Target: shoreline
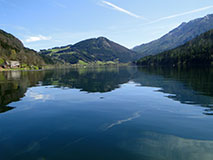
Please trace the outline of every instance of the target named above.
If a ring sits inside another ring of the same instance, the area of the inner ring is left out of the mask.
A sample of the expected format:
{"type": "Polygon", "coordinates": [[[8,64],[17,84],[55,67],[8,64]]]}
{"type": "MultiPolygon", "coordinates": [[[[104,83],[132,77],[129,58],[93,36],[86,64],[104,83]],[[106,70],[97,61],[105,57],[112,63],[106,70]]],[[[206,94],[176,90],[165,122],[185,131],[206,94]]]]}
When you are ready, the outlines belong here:
{"type": "Polygon", "coordinates": [[[88,64],[84,65],[78,64],[62,65],[56,65],[50,66],[46,66],[40,69],[36,69],[24,68],[16,68],[4,69],[0,69],[0,72],[17,71],[40,71],[45,70],[56,69],[71,68],[76,68],[81,67],[85,68],[90,67],[96,67],[111,66],[128,66],[133,64],[129,63],[118,63],[116,64],[88,64]]]}

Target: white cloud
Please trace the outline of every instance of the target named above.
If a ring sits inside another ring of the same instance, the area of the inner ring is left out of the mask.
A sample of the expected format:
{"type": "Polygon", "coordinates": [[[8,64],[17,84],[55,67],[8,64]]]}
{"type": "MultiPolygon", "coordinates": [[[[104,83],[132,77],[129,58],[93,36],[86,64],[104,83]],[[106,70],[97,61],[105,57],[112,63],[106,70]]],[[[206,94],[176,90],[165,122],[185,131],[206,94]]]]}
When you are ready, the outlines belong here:
{"type": "Polygon", "coordinates": [[[40,100],[44,101],[49,100],[51,99],[50,95],[46,95],[34,92],[30,91],[28,94],[28,96],[34,99],[35,100],[40,100]]]}
{"type": "Polygon", "coordinates": [[[109,6],[114,9],[118,11],[129,15],[130,16],[137,18],[146,19],[144,17],[140,16],[129,11],[119,7],[118,6],[107,1],[102,1],[102,3],[108,6],[109,6]]]}
{"type": "Polygon", "coordinates": [[[40,41],[45,40],[50,40],[51,38],[52,37],[41,36],[43,35],[40,35],[36,36],[32,36],[28,38],[25,40],[27,43],[40,41]]]}
{"type": "Polygon", "coordinates": [[[195,13],[207,10],[213,8],[213,4],[212,6],[209,6],[197,9],[185,12],[173,15],[165,17],[160,18],[149,23],[154,23],[159,22],[165,20],[171,19],[183,16],[195,13]]]}

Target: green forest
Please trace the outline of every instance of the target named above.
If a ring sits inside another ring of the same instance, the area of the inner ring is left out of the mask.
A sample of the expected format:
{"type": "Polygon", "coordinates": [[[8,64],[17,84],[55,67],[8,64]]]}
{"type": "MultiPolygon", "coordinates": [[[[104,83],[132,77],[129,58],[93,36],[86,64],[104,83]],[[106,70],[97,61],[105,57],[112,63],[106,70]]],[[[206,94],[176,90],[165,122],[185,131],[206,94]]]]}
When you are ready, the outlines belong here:
{"type": "Polygon", "coordinates": [[[207,32],[203,34],[202,34],[196,38],[177,48],[159,54],[154,56],[148,56],[143,58],[136,62],[137,65],[158,66],[158,65],[165,66],[181,66],[202,65],[213,65],[213,30],[211,30],[207,32]]]}

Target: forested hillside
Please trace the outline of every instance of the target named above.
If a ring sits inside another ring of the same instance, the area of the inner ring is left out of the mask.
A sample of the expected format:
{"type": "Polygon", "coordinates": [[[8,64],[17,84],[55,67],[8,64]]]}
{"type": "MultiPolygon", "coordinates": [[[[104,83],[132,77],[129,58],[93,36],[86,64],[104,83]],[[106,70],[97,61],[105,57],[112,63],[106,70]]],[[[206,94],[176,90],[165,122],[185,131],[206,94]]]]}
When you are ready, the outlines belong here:
{"type": "Polygon", "coordinates": [[[204,17],[193,20],[187,23],[183,23],[178,27],[171,31],[167,34],[162,37],[161,38],[146,44],[143,44],[134,48],[133,50],[139,53],[139,58],[151,55],[155,55],[160,53],[166,51],[173,49],[184,44],[189,41],[206,32],[212,29],[213,29],[213,14],[212,14],[204,17]]]}
{"type": "Polygon", "coordinates": [[[10,67],[11,63],[11,61],[15,61],[17,66],[14,67],[28,67],[35,66],[35,68],[41,67],[45,65],[46,64],[44,59],[35,51],[24,47],[24,46],[21,41],[12,35],[2,30],[0,30],[0,63],[1,67],[10,67]]]}
{"type": "Polygon", "coordinates": [[[82,41],[74,45],[70,45],[62,47],[56,47],[52,49],[45,50],[41,50],[40,54],[45,55],[57,60],[62,61],[65,63],[76,64],[84,64],[91,63],[104,64],[109,63],[107,64],[118,63],[125,63],[130,62],[135,59],[135,57],[136,53],[122,46],[103,37],[98,37],[100,38],[95,38],[82,41]]]}
{"type": "Polygon", "coordinates": [[[164,52],[158,55],[152,56],[148,56],[143,58],[138,61],[137,62],[138,65],[150,65],[154,66],[161,65],[168,65],[172,66],[183,65],[213,65],[213,30],[211,30],[190,41],[184,45],[172,50],[164,52]]]}

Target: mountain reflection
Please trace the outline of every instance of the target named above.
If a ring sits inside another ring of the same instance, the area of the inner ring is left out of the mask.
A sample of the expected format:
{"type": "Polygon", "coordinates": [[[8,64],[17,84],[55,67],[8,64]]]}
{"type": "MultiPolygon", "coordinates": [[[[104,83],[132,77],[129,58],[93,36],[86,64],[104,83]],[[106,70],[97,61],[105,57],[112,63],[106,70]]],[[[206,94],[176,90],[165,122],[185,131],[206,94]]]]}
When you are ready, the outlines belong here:
{"type": "Polygon", "coordinates": [[[59,70],[55,72],[52,72],[51,76],[45,77],[47,78],[43,81],[43,85],[54,85],[57,87],[64,87],[81,89],[81,91],[85,91],[89,93],[94,92],[101,92],[99,93],[109,92],[115,89],[120,87],[120,85],[126,83],[131,79],[132,75],[136,72],[136,68],[129,68],[129,69],[122,67],[98,67],[96,68],[79,68],[64,70],[59,70]]]}
{"type": "Polygon", "coordinates": [[[8,111],[14,109],[14,107],[5,106],[1,106],[0,109],[0,113],[3,113],[8,111]]]}
{"type": "Polygon", "coordinates": [[[0,113],[2,113],[10,110],[14,108],[6,106],[12,102],[19,101],[20,99],[20,98],[24,97],[25,92],[26,92],[28,87],[30,87],[35,86],[38,82],[38,81],[42,80],[44,76],[44,72],[26,72],[14,71],[10,72],[0,72],[0,113]]]}
{"type": "Polygon", "coordinates": [[[213,109],[213,68],[208,68],[204,69],[198,68],[187,69],[151,68],[123,67],[111,67],[106,66],[106,67],[83,68],[61,69],[41,71],[15,72],[0,72],[0,113],[7,111],[14,108],[5,107],[12,102],[18,101],[22,98],[29,87],[40,85],[48,86],[49,85],[60,88],[75,88],[89,93],[100,92],[98,93],[110,92],[120,87],[121,84],[124,84],[130,81],[130,80],[141,85],[140,86],[160,88],[158,91],[168,94],[168,98],[178,101],[185,104],[189,104],[200,105],[207,108],[203,114],[212,115],[213,109]]]}
{"type": "Polygon", "coordinates": [[[184,104],[188,104],[201,105],[201,106],[210,108],[211,109],[206,109],[204,114],[211,114],[213,105],[213,69],[211,68],[186,68],[188,69],[182,68],[138,68],[138,71],[134,78],[134,82],[141,84],[141,86],[147,86],[160,88],[158,91],[168,94],[169,94],[168,98],[170,98],[176,101],[178,101],[184,104]]]}

